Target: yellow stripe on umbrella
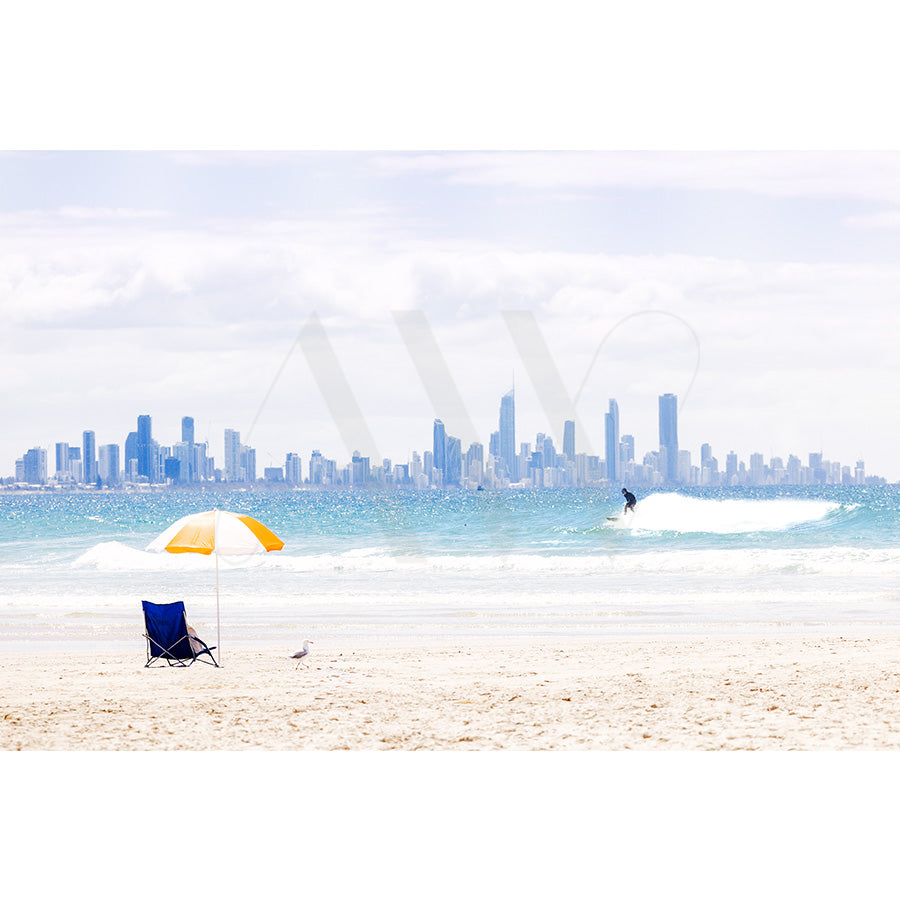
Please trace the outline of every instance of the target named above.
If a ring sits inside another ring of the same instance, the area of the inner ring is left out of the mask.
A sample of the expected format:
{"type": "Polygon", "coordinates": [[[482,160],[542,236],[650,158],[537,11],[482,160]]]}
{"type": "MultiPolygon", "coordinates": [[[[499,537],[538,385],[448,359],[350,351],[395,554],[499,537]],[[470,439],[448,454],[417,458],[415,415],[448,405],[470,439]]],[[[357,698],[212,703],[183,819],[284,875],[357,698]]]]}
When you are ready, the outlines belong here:
{"type": "Polygon", "coordinates": [[[214,510],[189,515],[177,521],[149,545],[146,549],[174,553],[197,553],[208,555],[215,551],[222,555],[242,555],[283,549],[284,542],[262,523],[245,514],[214,510]]]}

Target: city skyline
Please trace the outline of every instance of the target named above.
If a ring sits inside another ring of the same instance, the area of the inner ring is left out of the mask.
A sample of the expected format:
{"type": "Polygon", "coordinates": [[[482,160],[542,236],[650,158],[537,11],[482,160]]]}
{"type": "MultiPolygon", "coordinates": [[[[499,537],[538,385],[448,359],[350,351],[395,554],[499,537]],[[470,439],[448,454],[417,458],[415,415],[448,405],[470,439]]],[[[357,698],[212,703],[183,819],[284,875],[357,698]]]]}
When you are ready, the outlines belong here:
{"type": "MultiPolygon", "coordinates": [[[[225,153],[27,152],[0,154],[0,309],[2,315],[0,471],[10,472],[25,447],[53,445],[52,425],[75,440],[88,416],[101,444],[140,406],[173,421],[184,408],[205,411],[195,426],[221,460],[224,428],[235,428],[262,450],[260,465],[284,462],[268,456],[301,440],[297,422],[342,456],[351,452],[317,383],[317,372],[296,337],[315,315],[372,441],[365,455],[401,457],[421,442],[421,423],[441,416],[425,378],[428,360],[414,354],[395,314],[421,311],[475,433],[495,430],[495,398],[516,381],[518,431],[530,436],[548,428],[560,445],[563,416],[548,423],[544,401],[563,396],[574,409],[579,445],[604,456],[607,398],[632,412],[626,429],[640,448],[656,444],[655,398],[669,391],[680,398],[678,443],[695,448],[722,435],[740,456],[806,447],[843,461],[860,459],[893,482],[900,478],[893,423],[894,293],[900,274],[895,252],[900,205],[900,152],[465,152],[225,153]],[[509,314],[523,311],[534,318],[534,334],[515,334],[509,314]]],[[[445,427],[467,441],[468,433],[448,416],[445,427]]]]}
{"type": "Polygon", "coordinates": [[[792,451],[787,458],[751,453],[747,462],[729,450],[722,466],[710,443],[702,444],[698,458],[678,444],[678,398],[669,392],[658,397],[658,449],[647,449],[638,460],[632,434],[619,435],[619,408],[616,399],[609,399],[609,412],[604,414],[606,453],[603,457],[578,450],[575,420],[563,422],[561,451],[544,431],[514,447],[516,429],[515,388],[501,396],[496,429],[485,444],[476,440],[464,449],[461,439],[448,433],[442,419],[433,419],[431,449],[410,450],[405,459],[372,459],[355,451],[344,466],[315,447],[308,450],[309,464],[304,475],[303,452],[285,451],[283,465],[257,468],[257,450],[242,442],[239,430],[225,428],[222,464],[218,467],[206,441],[196,442],[193,416],[181,417],[181,441],[165,446],[152,436],[152,416],[139,413],[136,430],[127,434],[123,456],[115,443],[97,445],[94,431],[84,430],[80,448],[56,441],[52,458],[49,448],[33,447],[16,461],[16,475],[0,480],[7,487],[18,488],[28,486],[120,488],[131,485],[165,485],[176,487],[214,483],[243,485],[265,483],[317,487],[370,487],[374,485],[418,488],[607,487],[730,487],[750,485],[884,484],[884,478],[866,473],[864,460],[856,460],[852,466],[829,460],[820,452],[809,452],[806,464],[792,451]]]}

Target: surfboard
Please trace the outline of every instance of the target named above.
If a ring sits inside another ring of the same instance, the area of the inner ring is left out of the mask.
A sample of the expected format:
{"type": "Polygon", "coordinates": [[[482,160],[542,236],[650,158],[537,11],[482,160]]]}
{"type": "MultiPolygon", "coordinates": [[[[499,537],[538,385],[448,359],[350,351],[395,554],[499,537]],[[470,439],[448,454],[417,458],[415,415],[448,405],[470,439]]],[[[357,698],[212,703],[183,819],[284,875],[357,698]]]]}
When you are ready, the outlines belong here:
{"type": "Polygon", "coordinates": [[[622,517],[616,516],[608,516],[607,519],[609,521],[617,521],[622,517]]]}

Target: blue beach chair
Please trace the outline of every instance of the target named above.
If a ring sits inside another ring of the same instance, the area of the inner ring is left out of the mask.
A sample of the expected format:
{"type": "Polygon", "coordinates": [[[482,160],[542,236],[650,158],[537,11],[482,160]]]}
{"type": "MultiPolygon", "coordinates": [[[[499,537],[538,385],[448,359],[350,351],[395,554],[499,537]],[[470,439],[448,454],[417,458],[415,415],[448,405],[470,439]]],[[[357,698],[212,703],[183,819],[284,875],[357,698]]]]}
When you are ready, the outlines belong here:
{"type": "Polygon", "coordinates": [[[142,600],[143,613],[145,621],[147,645],[147,667],[158,660],[164,660],[170,665],[189,666],[203,655],[208,655],[210,659],[203,662],[219,667],[211,652],[216,648],[211,648],[194,634],[189,634],[184,603],[179,601],[167,604],[155,604],[142,600]]]}

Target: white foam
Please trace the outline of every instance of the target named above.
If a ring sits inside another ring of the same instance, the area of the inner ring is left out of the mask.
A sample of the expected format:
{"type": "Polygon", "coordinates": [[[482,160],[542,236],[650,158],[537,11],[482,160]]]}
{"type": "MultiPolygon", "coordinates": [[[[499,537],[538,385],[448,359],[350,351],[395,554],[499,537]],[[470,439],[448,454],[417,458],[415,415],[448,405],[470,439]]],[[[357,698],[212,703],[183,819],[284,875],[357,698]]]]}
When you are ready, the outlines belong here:
{"type": "Polygon", "coordinates": [[[612,524],[614,528],[627,528],[634,532],[663,532],[729,534],[781,531],[803,524],[817,522],[840,509],[840,504],[826,501],[795,499],[752,500],[748,499],[718,500],[695,498],[672,493],[651,495],[639,502],[634,513],[620,518],[612,524]]]}
{"type": "Polygon", "coordinates": [[[173,571],[211,568],[215,564],[210,558],[199,554],[159,554],[136,549],[117,541],[99,543],[82,554],[70,564],[77,569],[88,568],[106,572],[173,571]]]}
{"type": "MultiPolygon", "coordinates": [[[[498,594],[503,592],[502,580],[514,574],[531,574],[535,576],[608,575],[653,576],[657,574],[748,577],[757,574],[808,574],[839,575],[862,574],[900,576],[900,549],[840,547],[820,548],[768,548],[682,549],[618,552],[600,548],[590,553],[560,554],[517,553],[472,555],[422,554],[392,555],[385,547],[372,547],[331,554],[289,554],[282,552],[239,558],[221,557],[220,568],[253,571],[273,585],[293,574],[312,576],[365,576],[377,574],[498,577],[498,594]]],[[[101,542],[70,563],[74,569],[92,569],[106,573],[184,573],[210,571],[216,567],[214,557],[195,554],[161,554],[135,549],[119,542],[101,542]]]]}

